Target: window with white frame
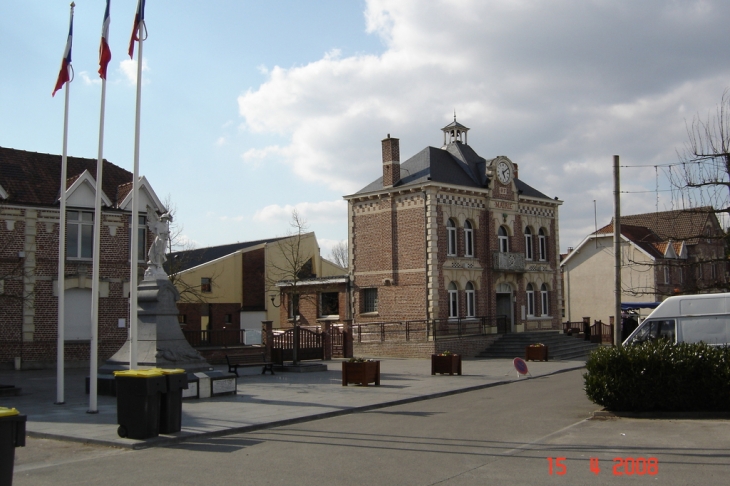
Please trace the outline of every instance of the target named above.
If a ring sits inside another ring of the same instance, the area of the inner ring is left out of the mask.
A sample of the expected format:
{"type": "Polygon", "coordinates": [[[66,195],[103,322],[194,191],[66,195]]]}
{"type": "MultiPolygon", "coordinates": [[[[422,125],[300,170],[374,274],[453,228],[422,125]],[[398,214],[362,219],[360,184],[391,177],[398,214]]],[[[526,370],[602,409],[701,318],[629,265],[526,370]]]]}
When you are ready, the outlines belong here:
{"type": "MultiPolygon", "coordinates": [[[[137,262],[147,262],[146,245],[147,230],[146,221],[146,216],[138,216],[138,228],[137,232],[138,236],[137,247],[137,262]]],[[[131,218],[127,221],[130,221],[129,230],[129,239],[128,248],[132,249],[131,248],[131,230],[132,232],[131,218]]]]}
{"type": "Polygon", "coordinates": [[[547,261],[547,235],[545,229],[541,228],[538,235],[539,257],[539,261],[547,261]]]}
{"type": "Polygon", "coordinates": [[[670,282],[670,270],[668,265],[664,265],[663,269],[664,275],[664,284],[669,284],[670,282]]]}
{"type": "Polygon", "coordinates": [[[542,284],[541,289],[541,316],[549,316],[549,298],[548,289],[546,284],[542,284]]]}
{"type": "Polygon", "coordinates": [[[528,284],[526,289],[527,305],[527,316],[532,317],[535,315],[535,308],[534,289],[532,284],[528,284]]]}
{"type": "Polygon", "coordinates": [[[449,219],[447,222],[447,255],[451,256],[455,256],[457,253],[456,230],[456,226],[453,220],[449,219]]]}
{"type": "Polygon", "coordinates": [[[531,261],[533,258],[533,242],[531,229],[527,226],[524,233],[525,241],[525,254],[526,260],[531,261]]]}
{"type": "Polygon", "coordinates": [[[464,225],[465,247],[465,257],[474,257],[474,231],[472,225],[469,221],[466,221],[464,225]]]}
{"type": "Polygon", "coordinates": [[[472,282],[468,282],[466,286],[465,294],[466,300],[466,317],[475,317],[476,314],[475,309],[475,290],[474,286],[472,282]]]}
{"type": "Polygon", "coordinates": [[[456,286],[454,282],[451,282],[448,287],[449,312],[449,318],[458,318],[458,291],[456,286]]]}
{"type": "Polygon", "coordinates": [[[376,288],[363,289],[363,313],[376,312],[378,311],[378,289],[376,288]]]}
{"type": "Polygon", "coordinates": [[[506,229],[501,225],[498,230],[498,236],[499,252],[503,253],[507,253],[509,251],[509,247],[508,234],[506,229]]]}
{"type": "Polygon", "coordinates": [[[336,316],[339,317],[339,292],[323,292],[319,294],[320,300],[319,305],[320,313],[320,317],[332,317],[336,316]]]}
{"type": "Polygon", "coordinates": [[[93,255],[93,236],[94,214],[91,212],[75,211],[67,211],[67,223],[66,254],[67,258],[87,259],[91,259],[93,255]]]}

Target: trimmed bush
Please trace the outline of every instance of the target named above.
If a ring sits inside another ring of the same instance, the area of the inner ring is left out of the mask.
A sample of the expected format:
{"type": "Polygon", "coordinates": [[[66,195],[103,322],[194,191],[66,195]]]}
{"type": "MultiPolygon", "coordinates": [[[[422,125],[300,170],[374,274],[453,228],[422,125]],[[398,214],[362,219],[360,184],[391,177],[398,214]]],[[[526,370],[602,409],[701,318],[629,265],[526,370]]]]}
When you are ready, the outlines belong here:
{"type": "Polygon", "coordinates": [[[618,347],[602,347],[593,352],[586,363],[585,388],[588,398],[609,410],[616,411],[730,411],[730,347],[709,346],[703,343],[685,343],[673,344],[666,340],[658,340],[637,345],[618,347]]]}

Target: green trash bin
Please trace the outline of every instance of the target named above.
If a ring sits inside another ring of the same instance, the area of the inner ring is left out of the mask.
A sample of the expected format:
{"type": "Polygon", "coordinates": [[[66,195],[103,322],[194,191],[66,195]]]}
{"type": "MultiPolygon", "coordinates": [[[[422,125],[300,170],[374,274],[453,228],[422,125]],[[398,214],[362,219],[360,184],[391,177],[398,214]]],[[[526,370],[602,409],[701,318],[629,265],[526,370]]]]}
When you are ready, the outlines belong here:
{"type": "Polygon", "coordinates": [[[26,415],[21,415],[15,408],[10,408],[0,407],[0,485],[5,486],[11,486],[13,477],[15,447],[25,447],[25,435],[26,415]]]}
{"type": "Polygon", "coordinates": [[[158,436],[160,429],[160,409],[161,397],[167,390],[167,381],[165,375],[159,370],[152,369],[148,370],[127,370],[114,372],[117,392],[117,400],[118,434],[121,437],[141,440],[158,436]]]}
{"type": "Polygon", "coordinates": [[[160,408],[160,421],[159,432],[167,434],[181,431],[182,399],[182,390],[188,388],[188,378],[185,369],[158,369],[164,374],[166,381],[167,391],[162,394],[160,408]]]}

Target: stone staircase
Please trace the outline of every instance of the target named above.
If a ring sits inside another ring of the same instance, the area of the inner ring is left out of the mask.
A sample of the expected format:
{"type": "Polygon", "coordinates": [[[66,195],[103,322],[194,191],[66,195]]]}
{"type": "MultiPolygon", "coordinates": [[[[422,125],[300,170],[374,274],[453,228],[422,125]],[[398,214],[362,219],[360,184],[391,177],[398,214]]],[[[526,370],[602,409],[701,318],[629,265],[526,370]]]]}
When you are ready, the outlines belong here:
{"type": "Polygon", "coordinates": [[[537,332],[511,333],[502,335],[491,345],[475,357],[479,359],[487,359],[525,357],[525,347],[531,344],[540,343],[547,345],[549,360],[585,360],[590,352],[601,345],[593,344],[580,337],[569,336],[559,331],[539,331],[537,332]]]}

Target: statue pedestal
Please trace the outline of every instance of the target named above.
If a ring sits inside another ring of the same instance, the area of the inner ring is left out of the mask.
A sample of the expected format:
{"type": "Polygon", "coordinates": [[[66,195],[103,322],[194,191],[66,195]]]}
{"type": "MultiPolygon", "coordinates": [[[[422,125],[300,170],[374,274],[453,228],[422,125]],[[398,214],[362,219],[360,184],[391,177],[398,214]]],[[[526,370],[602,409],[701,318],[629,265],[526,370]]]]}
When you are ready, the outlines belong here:
{"type": "MultiPolygon", "coordinates": [[[[164,368],[181,368],[190,373],[213,369],[207,362],[186,340],[179,326],[176,302],[179,298],[179,292],[167,278],[144,279],[138,286],[138,320],[137,363],[139,368],[159,367],[164,368]]],[[[130,342],[126,341],[124,345],[103,365],[99,369],[99,374],[111,375],[113,371],[129,369],[130,349],[130,342]]]]}

